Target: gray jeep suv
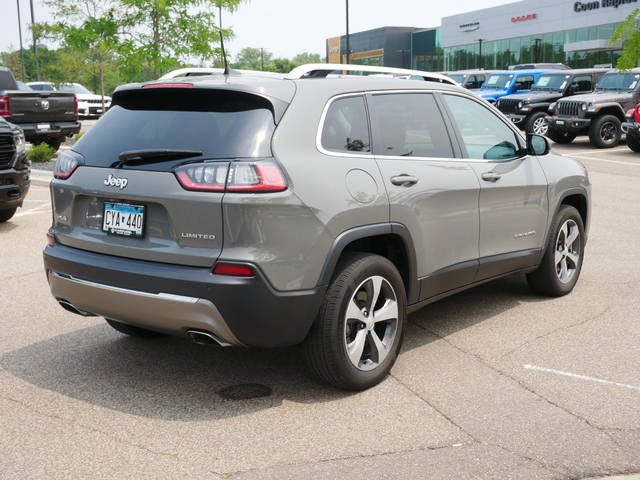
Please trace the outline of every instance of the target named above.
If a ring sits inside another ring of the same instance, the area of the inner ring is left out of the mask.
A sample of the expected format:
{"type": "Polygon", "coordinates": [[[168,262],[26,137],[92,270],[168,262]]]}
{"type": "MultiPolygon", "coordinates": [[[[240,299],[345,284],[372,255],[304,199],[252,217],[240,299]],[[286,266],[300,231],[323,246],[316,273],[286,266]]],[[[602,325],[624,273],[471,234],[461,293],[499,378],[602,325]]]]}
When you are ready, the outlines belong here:
{"type": "Polygon", "coordinates": [[[575,160],[550,153],[548,139],[535,135],[523,136],[498,110],[444,76],[423,72],[326,64],[303,66],[286,75],[226,74],[172,79],[118,87],[110,110],[69,150],[59,154],[52,183],[53,220],[43,258],[52,294],[65,309],[78,314],[103,316],[117,331],[142,338],[170,334],[217,346],[278,347],[303,344],[312,371],[328,384],[355,390],[371,387],[388,375],[401,347],[409,313],[450,294],[509,274],[526,274],[534,291],[557,296],[569,293],[579,279],[590,217],[590,183],[585,168],[575,160]],[[346,70],[364,70],[373,76],[346,75],[346,70]]]}

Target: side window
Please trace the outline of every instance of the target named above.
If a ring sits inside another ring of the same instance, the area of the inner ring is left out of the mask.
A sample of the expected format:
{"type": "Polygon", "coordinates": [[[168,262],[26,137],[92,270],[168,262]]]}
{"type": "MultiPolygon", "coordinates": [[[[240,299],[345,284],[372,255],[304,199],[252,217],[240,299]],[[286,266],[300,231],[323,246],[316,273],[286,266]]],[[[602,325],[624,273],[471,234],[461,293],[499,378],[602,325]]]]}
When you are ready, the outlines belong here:
{"type": "Polygon", "coordinates": [[[520,84],[520,89],[525,90],[530,90],[534,82],[534,80],[533,76],[522,76],[518,78],[516,82],[520,84]]]}
{"type": "Polygon", "coordinates": [[[332,102],[326,114],[322,128],[321,139],[321,144],[324,149],[337,152],[370,152],[370,142],[367,118],[363,96],[348,97],[340,98],[332,102]]]}
{"type": "Polygon", "coordinates": [[[483,105],[468,98],[454,95],[443,95],[446,102],[452,113],[454,122],[457,126],[462,136],[462,140],[467,151],[468,158],[472,159],[495,160],[508,160],[518,156],[520,151],[519,142],[515,132],[508,127],[495,113],[483,105]]]}
{"type": "Polygon", "coordinates": [[[395,93],[374,95],[371,97],[372,111],[380,128],[381,142],[381,151],[373,153],[388,156],[421,157],[451,158],[453,155],[451,143],[440,112],[432,95],[423,93],[395,93]]]}
{"type": "Polygon", "coordinates": [[[588,92],[592,91],[592,84],[590,75],[583,76],[576,76],[573,81],[573,85],[578,85],[578,92],[588,92]]]}

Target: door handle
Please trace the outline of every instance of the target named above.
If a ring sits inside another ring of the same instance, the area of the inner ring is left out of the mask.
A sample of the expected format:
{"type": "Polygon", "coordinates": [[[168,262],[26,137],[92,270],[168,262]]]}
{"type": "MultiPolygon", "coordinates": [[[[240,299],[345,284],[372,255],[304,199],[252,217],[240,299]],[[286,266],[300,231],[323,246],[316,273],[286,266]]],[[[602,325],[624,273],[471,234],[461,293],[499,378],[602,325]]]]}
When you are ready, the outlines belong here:
{"type": "Polygon", "coordinates": [[[482,179],[486,181],[495,182],[501,178],[501,175],[493,172],[486,172],[488,173],[483,173],[481,176],[482,179]]]}
{"type": "Polygon", "coordinates": [[[393,176],[390,180],[393,185],[400,186],[410,186],[415,184],[419,181],[418,177],[402,174],[403,175],[393,176]]]}

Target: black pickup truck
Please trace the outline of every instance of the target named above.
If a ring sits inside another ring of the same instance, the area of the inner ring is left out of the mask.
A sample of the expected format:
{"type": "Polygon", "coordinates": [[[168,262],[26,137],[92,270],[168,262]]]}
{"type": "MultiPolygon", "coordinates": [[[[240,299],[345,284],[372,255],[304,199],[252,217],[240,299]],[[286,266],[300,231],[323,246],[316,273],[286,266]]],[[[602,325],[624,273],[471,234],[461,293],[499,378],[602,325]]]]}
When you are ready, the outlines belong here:
{"type": "Polygon", "coordinates": [[[57,151],[66,137],[79,132],[81,127],[78,121],[78,104],[75,96],[72,92],[20,90],[13,74],[9,68],[0,66],[0,116],[4,117],[7,121],[17,125],[23,130],[26,140],[34,144],[47,143],[57,151]]]}
{"type": "Polygon", "coordinates": [[[609,69],[601,68],[597,69],[581,69],[552,71],[542,74],[528,92],[509,95],[501,98],[496,102],[496,107],[516,125],[527,133],[535,133],[541,135],[547,135],[548,125],[545,120],[549,106],[560,99],[574,95],[592,92],[596,85],[609,69]]]}

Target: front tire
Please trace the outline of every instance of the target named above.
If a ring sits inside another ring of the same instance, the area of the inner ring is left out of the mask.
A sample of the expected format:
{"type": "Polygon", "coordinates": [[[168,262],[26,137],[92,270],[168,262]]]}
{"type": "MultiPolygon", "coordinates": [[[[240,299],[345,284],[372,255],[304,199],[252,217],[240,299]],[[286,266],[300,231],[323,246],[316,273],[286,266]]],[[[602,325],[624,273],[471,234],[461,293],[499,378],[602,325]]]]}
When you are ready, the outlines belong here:
{"type": "Polygon", "coordinates": [[[628,134],[626,136],[626,141],[627,145],[632,151],[636,152],[640,152],[640,141],[636,138],[628,134]]]}
{"type": "Polygon", "coordinates": [[[529,116],[525,122],[525,133],[532,133],[545,136],[550,128],[545,120],[546,114],[543,112],[534,112],[529,116]]]}
{"type": "Polygon", "coordinates": [[[400,350],[407,321],[406,298],[403,281],[398,271],[390,261],[380,255],[351,255],[338,269],[326,294],[317,317],[305,341],[305,350],[310,368],[319,379],[331,385],[349,390],[363,390],[380,383],[393,367],[400,350]]]}
{"type": "Polygon", "coordinates": [[[592,123],[589,129],[589,138],[591,143],[598,148],[611,148],[616,146],[620,141],[622,133],[620,120],[616,117],[612,115],[603,115],[603,116],[596,118],[592,123]]]}
{"type": "Polygon", "coordinates": [[[0,223],[5,222],[12,218],[16,212],[17,210],[17,206],[16,208],[12,208],[8,209],[0,210],[0,223]]]}
{"type": "Polygon", "coordinates": [[[557,215],[552,226],[552,232],[541,263],[537,270],[527,275],[527,280],[531,288],[538,293],[551,296],[562,296],[571,292],[578,281],[583,261],[585,242],[584,226],[580,214],[573,206],[563,205],[557,215]]]}

